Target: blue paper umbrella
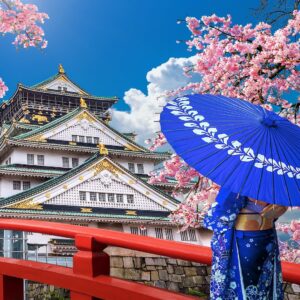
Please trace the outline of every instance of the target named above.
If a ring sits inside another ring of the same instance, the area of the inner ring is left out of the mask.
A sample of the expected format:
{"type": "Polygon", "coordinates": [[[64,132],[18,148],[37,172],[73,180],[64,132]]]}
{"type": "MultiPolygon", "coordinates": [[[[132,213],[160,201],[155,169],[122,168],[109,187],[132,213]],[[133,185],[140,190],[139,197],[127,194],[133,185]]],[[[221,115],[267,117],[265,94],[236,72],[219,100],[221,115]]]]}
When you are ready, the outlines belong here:
{"type": "Polygon", "coordinates": [[[275,113],[268,111],[261,107],[239,99],[213,95],[199,95],[195,94],[181,97],[168,102],[162,111],[160,119],[161,129],[167,140],[179,156],[189,165],[205,176],[222,186],[228,187],[234,192],[273,204],[278,204],[288,206],[300,206],[300,128],[275,113]]]}

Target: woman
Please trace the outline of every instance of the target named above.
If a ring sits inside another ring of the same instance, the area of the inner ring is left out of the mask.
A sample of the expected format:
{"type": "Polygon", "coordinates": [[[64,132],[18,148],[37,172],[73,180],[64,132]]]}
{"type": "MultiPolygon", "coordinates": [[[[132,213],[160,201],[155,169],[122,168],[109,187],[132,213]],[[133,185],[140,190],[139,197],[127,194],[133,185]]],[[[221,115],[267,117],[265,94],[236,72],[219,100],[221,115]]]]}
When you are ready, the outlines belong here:
{"type": "Polygon", "coordinates": [[[204,220],[204,226],[213,231],[211,246],[213,253],[210,293],[211,299],[218,300],[252,300],[263,299],[267,300],[271,299],[278,300],[284,299],[282,287],[282,277],[276,231],[274,225],[277,218],[285,212],[287,208],[277,205],[270,205],[264,202],[232,193],[229,189],[222,188],[219,193],[215,202],[213,203],[204,220]]]}

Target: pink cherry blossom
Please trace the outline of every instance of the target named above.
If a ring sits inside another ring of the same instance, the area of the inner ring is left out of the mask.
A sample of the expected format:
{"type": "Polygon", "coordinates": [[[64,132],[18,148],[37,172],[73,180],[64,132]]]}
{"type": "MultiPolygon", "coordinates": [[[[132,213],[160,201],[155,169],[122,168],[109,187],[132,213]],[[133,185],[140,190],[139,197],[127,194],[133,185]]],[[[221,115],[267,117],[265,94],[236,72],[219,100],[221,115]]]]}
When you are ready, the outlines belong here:
{"type": "MultiPolygon", "coordinates": [[[[0,33],[5,34],[12,34],[16,36],[13,42],[14,46],[21,46],[24,48],[32,47],[36,47],[47,48],[47,42],[44,38],[44,32],[42,28],[36,24],[40,23],[44,23],[45,19],[49,18],[47,14],[39,12],[37,6],[32,4],[24,4],[19,0],[0,0],[0,33]]],[[[5,94],[8,89],[5,85],[1,79],[0,84],[0,97],[2,98],[5,94]]]]}
{"type": "Polygon", "coordinates": [[[295,232],[294,230],[293,237],[292,235],[293,240],[298,241],[300,241],[300,230],[296,230],[295,232]]]}
{"type": "Polygon", "coordinates": [[[5,94],[5,93],[8,89],[7,87],[1,78],[0,79],[0,98],[2,98],[5,94]]]}

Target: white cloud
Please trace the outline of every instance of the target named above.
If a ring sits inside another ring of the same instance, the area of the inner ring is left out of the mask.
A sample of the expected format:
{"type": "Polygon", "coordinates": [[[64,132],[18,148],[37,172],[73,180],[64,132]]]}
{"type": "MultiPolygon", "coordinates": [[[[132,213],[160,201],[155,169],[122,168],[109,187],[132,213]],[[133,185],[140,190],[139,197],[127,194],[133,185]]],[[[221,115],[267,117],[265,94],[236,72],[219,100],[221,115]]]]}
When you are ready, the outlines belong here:
{"type": "Polygon", "coordinates": [[[166,101],[165,92],[179,88],[194,80],[188,77],[183,74],[183,66],[189,66],[195,62],[195,57],[190,58],[171,58],[166,62],[148,72],[146,76],[148,81],[147,94],[145,94],[138,89],[132,88],[125,92],[124,100],[130,107],[130,112],[112,109],[112,126],[122,132],[128,132],[133,131],[138,134],[137,139],[139,143],[143,144],[146,139],[154,136],[155,132],[160,131],[159,123],[154,121],[159,119],[159,114],[163,108],[159,107],[164,105],[166,101]]]}

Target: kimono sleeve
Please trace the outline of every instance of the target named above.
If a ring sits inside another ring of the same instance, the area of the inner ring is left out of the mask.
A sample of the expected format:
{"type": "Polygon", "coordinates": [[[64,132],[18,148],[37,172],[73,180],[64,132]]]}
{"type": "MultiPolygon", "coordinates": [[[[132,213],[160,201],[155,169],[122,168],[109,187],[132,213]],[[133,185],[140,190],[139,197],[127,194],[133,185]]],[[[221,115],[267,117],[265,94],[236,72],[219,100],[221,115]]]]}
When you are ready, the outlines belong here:
{"type": "Polygon", "coordinates": [[[234,227],[235,221],[239,212],[246,204],[246,197],[240,196],[237,194],[230,191],[230,189],[222,188],[217,196],[216,201],[212,205],[204,219],[204,224],[203,224],[206,228],[214,231],[214,233],[223,233],[230,229],[234,227]]]}

